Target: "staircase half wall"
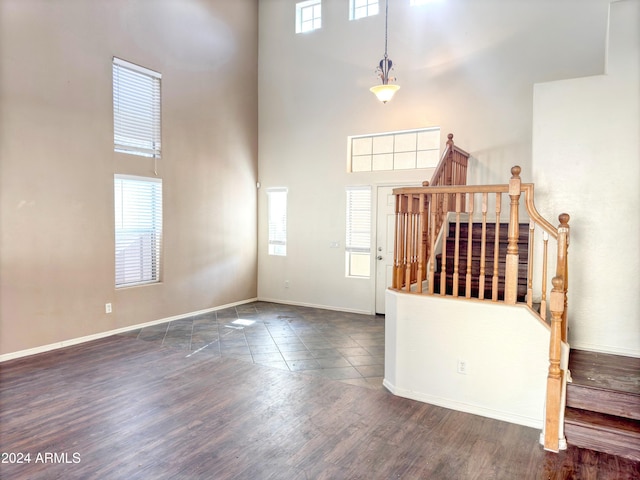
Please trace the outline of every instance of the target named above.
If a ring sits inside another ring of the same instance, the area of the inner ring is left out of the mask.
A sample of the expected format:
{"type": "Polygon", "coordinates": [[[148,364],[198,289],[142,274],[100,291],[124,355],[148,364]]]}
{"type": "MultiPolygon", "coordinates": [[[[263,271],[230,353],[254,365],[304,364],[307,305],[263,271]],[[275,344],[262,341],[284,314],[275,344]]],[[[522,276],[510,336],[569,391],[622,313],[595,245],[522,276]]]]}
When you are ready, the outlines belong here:
{"type": "Polygon", "coordinates": [[[548,325],[538,318],[524,305],[497,304],[489,301],[467,301],[435,296],[409,294],[388,290],[386,296],[385,387],[396,395],[452,409],[540,429],[544,423],[544,408],[549,361],[548,356],[550,331],[548,325]]]}

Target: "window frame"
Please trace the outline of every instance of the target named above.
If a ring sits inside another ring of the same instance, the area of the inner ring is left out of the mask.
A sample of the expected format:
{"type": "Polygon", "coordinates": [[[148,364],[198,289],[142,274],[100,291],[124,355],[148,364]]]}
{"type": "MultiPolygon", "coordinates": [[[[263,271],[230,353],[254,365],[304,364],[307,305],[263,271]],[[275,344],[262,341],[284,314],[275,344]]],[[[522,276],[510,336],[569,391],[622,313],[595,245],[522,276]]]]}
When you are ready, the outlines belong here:
{"type": "Polygon", "coordinates": [[[379,0],[349,0],[349,20],[352,21],[377,15],[379,14],[379,0]]]}
{"type": "Polygon", "coordinates": [[[161,149],[162,145],[161,136],[162,113],[161,102],[161,74],[157,72],[113,56],[112,63],[113,129],[114,148],[115,152],[153,158],[161,158],[161,149]]]}
{"type": "Polygon", "coordinates": [[[367,279],[371,278],[371,266],[372,222],[373,209],[372,200],[373,197],[371,185],[361,185],[357,186],[347,186],[345,189],[346,196],[345,221],[345,276],[348,278],[356,278],[367,279]],[[366,260],[362,260],[361,267],[366,269],[361,272],[354,272],[354,265],[356,257],[366,257],[366,260]],[[359,194],[363,194],[364,198],[352,198],[359,194]],[[358,207],[355,211],[353,208],[355,203],[358,207]],[[355,215],[360,212],[358,219],[355,215]]]}
{"type": "Polygon", "coordinates": [[[159,283],[161,279],[163,232],[163,181],[159,178],[114,174],[114,240],[115,288],[121,288],[159,283]],[[138,217],[135,221],[131,216],[138,217]],[[125,194],[130,200],[125,200],[125,194]]]}
{"type": "Polygon", "coordinates": [[[322,0],[307,0],[296,3],[296,15],[295,17],[296,21],[295,30],[296,34],[303,33],[308,33],[322,28],[322,0]],[[311,15],[310,19],[305,19],[305,16],[309,11],[311,15]]]}
{"type": "Polygon", "coordinates": [[[287,232],[288,210],[288,189],[284,187],[267,188],[267,250],[269,256],[287,256],[287,232]],[[284,202],[284,212],[281,220],[278,221],[272,217],[278,214],[282,215],[282,211],[277,211],[273,209],[276,201],[284,202]]]}
{"type": "Polygon", "coordinates": [[[441,132],[441,127],[427,127],[415,129],[349,136],[347,140],[347,172],[352,173],[386,171],[414,170],[431,168],[435,168],[440,160],[441,132]],[[414,147],[409,148],[402,145],[411,135],[415,135],[414,147]],[[392,144],[387,150],[375,147],[386,142],[392,144]],[[433,141],[433,145],[428,148],[421,148],[421,143],[433,141]],[[385,163],[390,163],[392,168],[384,168],[385,163]],[[407,166],[407,160],[412,166],[407,166]],[[367,151],[363,152],[364,147],[367,151]],[[364,168],[365,163],[368,167],[364,168]]]}

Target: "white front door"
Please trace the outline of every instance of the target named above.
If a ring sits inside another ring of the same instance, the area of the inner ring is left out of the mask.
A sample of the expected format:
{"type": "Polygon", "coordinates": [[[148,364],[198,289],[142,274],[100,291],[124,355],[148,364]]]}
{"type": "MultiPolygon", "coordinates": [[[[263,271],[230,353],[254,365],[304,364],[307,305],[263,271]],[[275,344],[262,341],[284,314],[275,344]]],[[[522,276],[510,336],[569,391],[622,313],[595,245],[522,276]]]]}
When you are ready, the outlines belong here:
{"type": "Polygon", "coordinates": [[[377,189],[377,225],[375,253],[376,258],[375,262],[376,278],[375,311],[379,314],[385,314],[385,292],[388,287],[392,285],[393,264],[394,258],[395,222],[395,198],[392,192],[395,186],[379,186],[377,189]]]}

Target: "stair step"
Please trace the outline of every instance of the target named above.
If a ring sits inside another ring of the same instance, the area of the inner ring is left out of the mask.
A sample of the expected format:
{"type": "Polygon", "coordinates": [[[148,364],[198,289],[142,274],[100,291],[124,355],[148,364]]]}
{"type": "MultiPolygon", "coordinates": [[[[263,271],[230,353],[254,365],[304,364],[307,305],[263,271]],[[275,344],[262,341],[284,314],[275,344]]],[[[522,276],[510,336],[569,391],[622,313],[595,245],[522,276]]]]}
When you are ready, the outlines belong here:
{"type": "Polygon", "coordinates": [[[612,390],[569,383],[567,386],[567,406],[581,409],[585,409],[600,413],[640,420],[640,395],[631,393],[612,390]]]}
{"type": "Polygon", "coordinates": [[[640,358],[629,357],[577,350],[570,350],[569,368],[573,382],[567,384],[567,406],[582,409],[640,420],[640,358]]]}
{"type": "Polygon", "coordinates": [[[574,446],[598,451],[630,459],[636,461],[640,461],[640,421],[569,407],[565,412],[565,432],[567,443],[574,446]]]}
{"type": "Polygon", "coordinates": [[[567,386],[565,418],[565,432],[568,443],[577,447],[586,448],[640,461],[640,358],[637,358],[571,349],[569,357],[569,368],[572,380],[567,386]]]}
{"type": "MultiPolygon", "coordinates": [[[[529,228],[528,224],[520,224],[519,231],[518,301],[524,301],[527,289],[528,261],[528,246],[529,228]]],[[[479,298],[480,282],[480,269],[482,246],[481,238],[482,224],[475,221],[472,226],[472,236],[471,245],[472,249],[471,268],[472,279],[470,297],[479,298]]],[[[484,262],[485,281],[484,298],[491,298],[494,263],[495,241],[495,223],[486,223],[484,262]]],[[[460,222],[458,271],[459,287],[458,295],[465,296],[467,266],[468,234],[469,224],[465,222],[460,222]]],[[[506,261],[506,254],[508,243],[508,223],[500,223],[500,229],[498,251],[498,278],[497,294],[500,301],[504,298],[506,261]]],[[[452,294],[453,286],[453,275],[455,259],[455,222],[449,222],[447,238],[445,238],[447,294],[452,294]]],[[[436,255],[434,288],[436,293],[440,293],[440,278],[442,274],[442,252],[436,255]]]]}
{"type": "MultiPolygon", "coordinates": [[[[472,232],[473,236],[480,238],[482,231],[482,226],[481,222],[475,221],[473,224],[472,232]]],[[[495,236],[495,222],[487,222],[485,232],[487,236],[491,235],[493,239],[495,236]]],[[[500,237],[506,239],[508,236],[508,223],[500,223],[500,237]]],[[[524,235],[528,236],[529,230],[529,224],[521,224],[519,226],[519,233],[521,237],[524,235]]],[[[468,222],[464,221],[461,221],[460,226],[460,230],[466,233],[468,230],[468,222]]],[[[448,231],[450,233],[455,233],[455,229],[456,225],[455,221],[450,221],[448,231]]]]}

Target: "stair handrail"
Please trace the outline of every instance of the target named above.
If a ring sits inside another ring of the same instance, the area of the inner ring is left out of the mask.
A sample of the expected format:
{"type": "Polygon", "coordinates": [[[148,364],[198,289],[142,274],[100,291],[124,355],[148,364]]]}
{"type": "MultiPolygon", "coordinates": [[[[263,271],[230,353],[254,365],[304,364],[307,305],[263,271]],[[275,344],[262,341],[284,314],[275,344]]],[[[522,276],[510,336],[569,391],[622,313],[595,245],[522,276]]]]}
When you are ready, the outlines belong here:
{"type": "Polygon", "coordinates": [[[468,161],[470,154],[457,146],[453,141],[454,135],[450,132],[447,136],[446,146],[440,160],[433,173],[431,179],[428,183],[432,186],[461,185],[466,185],[468,161]]]}

